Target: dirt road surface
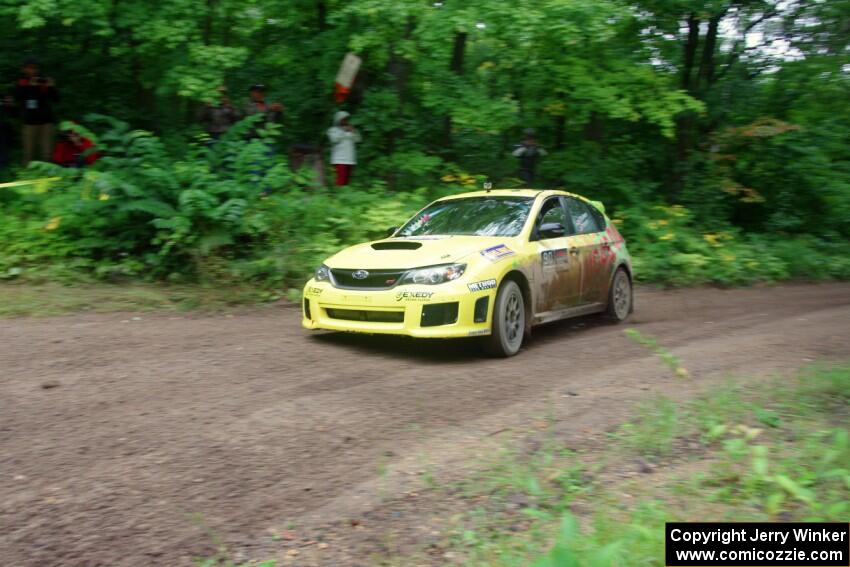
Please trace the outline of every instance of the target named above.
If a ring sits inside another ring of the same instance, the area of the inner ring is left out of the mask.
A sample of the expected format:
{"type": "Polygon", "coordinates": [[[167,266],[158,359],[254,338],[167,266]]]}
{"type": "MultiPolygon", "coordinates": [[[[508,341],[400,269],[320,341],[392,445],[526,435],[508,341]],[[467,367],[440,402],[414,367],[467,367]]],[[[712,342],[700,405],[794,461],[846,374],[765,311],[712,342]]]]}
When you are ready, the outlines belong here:
{"type": "Polygon", "coordinates": [[[408,540],[416,542],[415,516],[429,514],[428,502],[419,502],[401,517],[378,513],[427,467],[461,467],[497,432],[520,429],[548,414],[575,437],[604,430],[621,421],[636,400],[658,393],[683,397],[734,374],[759,375],[800,367],[810,360],[850,358],[850,284],[835,284],[744,289],[638,290],[634,318],[619,327],[588,318],[536,329],[532,340],[518,357],[506,360],[484,359],[471,342],[425,342],[335,334],[309,334],[301,330],[296,308],[268,308],[217,316],[194,314],[89,314],[40,319],[0,320],[0,556],[5,566],[105,566],[192,565],[193,558],[212,555],[221,543],[240,558],[257,557],[275,550],[269,529],[325,534],[321,552],[285,558],[285,565],[367,565],[389,523],[412,525],[408,540]],[[681,359],[692,377],[676,378],[651,353],[622,334],[628,326],[655,337],[681,359]]]}

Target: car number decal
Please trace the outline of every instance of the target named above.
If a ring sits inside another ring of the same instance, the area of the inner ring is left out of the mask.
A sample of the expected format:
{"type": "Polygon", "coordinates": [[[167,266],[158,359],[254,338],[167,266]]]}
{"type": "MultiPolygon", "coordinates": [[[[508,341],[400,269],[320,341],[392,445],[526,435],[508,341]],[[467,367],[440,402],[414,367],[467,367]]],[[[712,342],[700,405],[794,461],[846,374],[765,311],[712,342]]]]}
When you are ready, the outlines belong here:
{"type": "Polygon", "coordinates": [[[481,255],[492,262],[496,262],[504,258],[515,254],[515,252],[503,244],[500,244],[480,251],[481,255]]]}
{"type": "Polygon", "coordinates": [[[554,250],[546,250],[541,253],[541,259],[543,267],[546,268],[561,266],[569,266],[569,255],[567,249],[556,249],[554,250]]]}

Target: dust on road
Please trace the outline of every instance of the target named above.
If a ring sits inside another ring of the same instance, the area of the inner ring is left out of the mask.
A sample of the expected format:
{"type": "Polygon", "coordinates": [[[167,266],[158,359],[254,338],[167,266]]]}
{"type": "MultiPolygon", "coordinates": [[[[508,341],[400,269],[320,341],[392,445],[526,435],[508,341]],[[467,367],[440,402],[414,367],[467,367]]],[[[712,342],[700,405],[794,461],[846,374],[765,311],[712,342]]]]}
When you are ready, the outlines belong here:
{"type": "Polygon", "coordinates": [[[5,566],[105,566],[192,565],[192,558],[213,553],[216,545],[198,524],[202,523],[232,549],[251,550],[270,527],[296,523],[301,529],[365,513],[381,504],[376,481],[389,467],[399,471],[426,458],[436,466],[457,459],[493,432],[521,425],[549,410],[575,432],[601,430],[622,420],[633,402],[653,392],[684,396],[731,373],[750,374],[797,367],[812,359],[846,358],[850,353],[850,285],[837,283],[737,290],[699,289],[672,291],[638,289],[634,318],[619,327],[588,318],[535,329],[533,339],[515,359],[484,359],[471,342],[432,342],[303,332],[297,309],[271,308],[220,316],[157,314],[78,315],[45,319],[0,320],[0,555],[5,566]],[[692,379],[675,379],[649,352],[622,335],[628,326],[652,336],[682,359],[692,379]]]}

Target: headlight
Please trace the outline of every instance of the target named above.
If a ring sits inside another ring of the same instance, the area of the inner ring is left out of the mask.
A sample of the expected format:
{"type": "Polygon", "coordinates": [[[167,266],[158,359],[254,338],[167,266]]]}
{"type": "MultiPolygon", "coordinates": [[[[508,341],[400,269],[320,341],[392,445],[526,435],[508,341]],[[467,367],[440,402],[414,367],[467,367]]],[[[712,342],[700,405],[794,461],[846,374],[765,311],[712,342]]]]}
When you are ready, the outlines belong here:
{"type": "Polygon", "coordinates": [[[432,266],[432,267],[409,270],[403,277],[400,284],[422,284],[433,285],[455,280],[461,277],[465,271],[466,264],[446,264],[448,265],[432,266]]]}
{"type": "Polygon", "coordinates": [[[324,281],[328,281],[330,278],[330,270],[326,265],[322,265],[316,269],[314,274],[314,278],[317,282],[324,281]]]}

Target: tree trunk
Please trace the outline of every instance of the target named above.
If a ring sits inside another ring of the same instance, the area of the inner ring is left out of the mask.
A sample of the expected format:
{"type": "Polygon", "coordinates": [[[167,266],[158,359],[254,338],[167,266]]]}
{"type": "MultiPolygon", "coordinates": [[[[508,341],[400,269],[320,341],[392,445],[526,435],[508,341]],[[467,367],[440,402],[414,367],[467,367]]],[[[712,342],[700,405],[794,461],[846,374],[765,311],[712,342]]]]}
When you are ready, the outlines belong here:
{"type": "Polygon", "coordinates": [[[318,0],[316,7],[317,9],[317,27],[320,32],[327,30],[327,6],[325,0],[318,0]]]}
{"type": "MultiPolygon", "coordinates": [[[[693,113],[689,112],[677,116],[676,121],[676,142],[670,169],[670,180],[668,191],[671,200],[675,201],[682,189],[684,181],[685,165],[689,157],[694,123],[693,113]]],[[[696,14],[692,13],[687,18],[688,31],[686,41],[683,47],[683,62],[680,80],[680,87],[690,94],[694,95],[694,86],[692,80],[692,75],[699,44],[699,33],[700,21],[696,14]]]]}
{"type": "MultiPolygon", "coordinates": [[[[465,49],[468,36],[467,32],[457,32],[454,38],[453,49],[449,69],[458,76],[462,75],[465,53],[465,49]]],[[[452,141],[451,133],[452,131],[452,122],[451,117],[448,113],[444,118],[443,125],[443,147],[450,152],[452,141]]]]}
{"type": "Polygon", "coordinates": [[[725,13],[725,11],[714,16],[710,19],[705,40],[695,87],[695,92],[703,94],[710,87],[714,79],[714,72],[715,66],[714,59],[716,52],[716,48],[719,25],[720,21],[725,13]]]}
{"type": "Polygon", "coordinates": [[[563,149],[565,140],[565,122],[566,124],[565,116],[561,115],[555,117],[555,124],[554,137],[553,150],[557,151],[563,149]]]}
{"type": "Polygon", "coordinates": [[[692,93],[691,77],[696,58],[696,55],[699,43],[699,33],[700,21],[694,13],[689,15],[687,22],[688,28],[688,33],[686,42],[684,46],[683,61],[683,66],[681,78],[681,88],[692,93]]]}
{"type": "MultiPolygon", "coordinates": [[[[410,61],[398,55],[393,47],[391,47],[391,52],[387,67],[388,74],[392,77],[392,82],[398,98],[398,106],[397,111],[399,116],[403,116],[407,90],[407,86],[412,70],[412,65],[410,61]]],[[[398,126],[389,133],[387,141],[387,149],[388,153],[394,153],[397,140],[401,135],[402,129],[398,126]]],[[[407,19],[403,40],[408,40],[411,38],[416,25],[415,17],[411,16],[407,19]]]]}
{"type": "Polygon", "coordinates": [[[465,54],[465,50],[468,34],[465,32],[459,32],[455,34],[452,57],[449,69],[458,75],[462,75],[465,54]]]}
{"type": "Polygon", "coordinates": [[[585,140],[594,142],[601,143],[603,138],[603,122],[600,118],[598,113],[592,112],[589,120],[584,127],[584,136],[585,140]]]}
{"type": "Polygon", "coordinates": [[[203,27],[203,41],[204,45],[210,45],[212,38],[212,30],[216,0],[206,0],[206,12],[203,27]]]}

